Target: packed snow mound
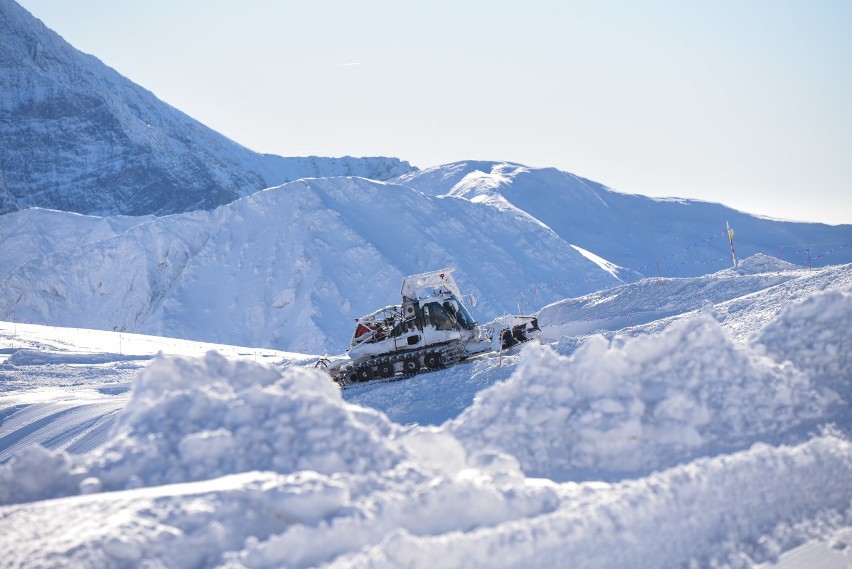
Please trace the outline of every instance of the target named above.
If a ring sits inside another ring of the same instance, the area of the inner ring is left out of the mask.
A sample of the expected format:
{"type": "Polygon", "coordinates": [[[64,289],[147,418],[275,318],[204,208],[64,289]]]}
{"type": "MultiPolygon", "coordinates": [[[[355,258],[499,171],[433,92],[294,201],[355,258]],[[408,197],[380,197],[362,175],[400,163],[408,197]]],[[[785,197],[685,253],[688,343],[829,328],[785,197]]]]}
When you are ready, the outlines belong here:
{"type": "Polygon", "coordinates": [[[778,272],[792,270],[801,268],[800,266],[790,263],[779,258],[761,253],[757,253],[744,259],[739,260],[736,267],[728,270],[742,275],[747,274],[755,274],[771,272],[778,272]]]}
{"type": "Polygon", "coordinates": [[[211,351],[204,359],[164,358],[154,362],[138,376],[128,406],[116,421],[116,441],[106,447],[93,466],[108,487],[122,487],[134,476],[146,485],[198,480],[249,470],[270,470],[283,473],[306,470],[329,474],[343,471],[360,473],[390,468],[401,454],[386,442],[394,427],[381,413],[343,403],[338,388],[325,374],[304,368],[289,368],[282,375],[277,370],[250,362],[229,360],[211,351]]]}
{"type": "Polygon", "coordinates": [[[610,478],[625,473],[640,473],[668,467],[701,455],[711,454],[748,445],[762,437],[770,439],[822,416],[836,396],[812,384],[804,373],[790,366],[781,366],[744,345],[732,341],[711,315],[701,315],[675,323],[660,335],[626,339],[618,337],[611,343],[599,335],[588,338],[571,357],[560,356],[547,346],[527,346],[521,362],[509,380],[482,391],[471,406],[447,426],[469,449],[492,448],[516,456],[527,475],[574,479],[590,475],[610,478]]]}
{"type": "Polygon", "coordinates": [[[831,291],[811,296],[803,301],[786,305],[778,317],[765,327],[755,340],[766,348],[768,354],[781,361],[787,360],[806,373],[819,385],[828,387],[840,393],[848,406],[852,404],[852,328],[852,289],[831,291]]]}
{"type": "Polygon", "coordinates": [[[251,362],[229,360],[213,351],[203,358],[160,357],[142,371],[134,383],[131,398],[116,420],[109,443],[95,452],[82,456],[76,463],[62,452],[29,451],[0,467],[0,502],[21,501],[65,494],[75,486],[109,490],[201,480],[251,470],[267,470],[284,473],[308,470],[326,474],[339,472],[362,473],[386,470],[398,462],[403,453],[390,439],[396,427],[380,412],[344,403],[336,385],[323,373],[300,367],[289,368],[283,372],[251,362]]]}

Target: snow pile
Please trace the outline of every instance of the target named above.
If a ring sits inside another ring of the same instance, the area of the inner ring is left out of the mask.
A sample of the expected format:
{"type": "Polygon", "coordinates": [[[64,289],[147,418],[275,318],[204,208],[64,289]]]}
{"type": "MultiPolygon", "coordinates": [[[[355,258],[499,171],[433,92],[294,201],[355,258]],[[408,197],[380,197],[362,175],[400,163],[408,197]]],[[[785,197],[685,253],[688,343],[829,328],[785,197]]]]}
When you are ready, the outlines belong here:
{"type": "Polygon", "coordinates": [[[609,342],[600,336],[591,337],[570,357],[560,356],[547,347],[529,346],[518,368],[508,381],[480,392],[473,405],[447,426],[470,449],[491,447],[516,456],[527,475],[561,478],[648,472],[680,463],[696,456],[739,448],[763,437],[772,438],[822,416],[834,395],[815,388],[806,375],[790,366],[781,366],[746,346],[731,341],[718,323],[706,314],[694,318],[677,322],[661,335],[609,342]]]}
{"type": "Polygon", "coordinates": [[[325,374],[302,368],[291,368],[281,374],[276,370],[249,362],[232,362],[211,351],[203,360],[175,358],[157,360],[139,375],[127,407],[116,423],[116,440],[109,444],[91,466],[107,487],[118,488],[133,483],[151,485],[204,479],[247,470],[270,470],[284,473],[306,470],[329,474],[336,472],[364,472],[388,469],[399,460],[401,453],[387,442],[394,427],[381,413],[343,403],[338,389],[325,374]]]}
{"type": "Polygon", "coordinates": [[[758,253],[739,261],[736,268],[726,269],[726,271],[730,271],[742,275],[785,271],[789,270],[800,269],[801,267],[778,258],[761,253],[758,253]]]}
{"type": "Polygon", "coordinates": [[[390,438],[396,427],[381,413],[342,402],[338,388],[322,373],[303,368],[290,368],[282,374],[274,369],[244,361],[231,361],[211,351],[204,359],[158,358],[137,377],[130,400],[116,421],[109,444],[97,451],[81,457],[75,465],[64,453],[30,452],[12,459],[7,465],[0,466],[0,480],[13,484],[5,494],[0,494],[0,502],[21,501],[71,493],[67,490],[80,483],[80,489],[118,489],[202,480],[239,472],[265,470],[286,473],[307,470],[328,474],[339,472],[364,473],[389,469],[405,455],[390,438]]]}
{"type": "MultiPolygon", "coordinates": [[[[852,522],[849,506],[852,499],[852,444],[832,436],[824,436],[795,447],[775,448],[763,445],[729,456],[701,460],[641,479],[617,484],[593,483],[561,486],[563,499],[558,510],[548,515],[508,522],[489,528],[424,537],[401,530],[390,534],[374,547],[340,559],[328,566],[340,569],[353,567],[430,569],[437,564],[443,568],[489,567],[494,568],[554,567],[569,566],[575,568],[622,567],[634,569],[668,567],[754,567],[756,563],[778,560],[778,554],[803,542],[811,535],[852,522]],[[802,524],[807,519],[819,521],[802,524]]],[[[850,554],[852,545],[840,542],[836,547],[850,554]]]]}
{"type": "Polygon", "coordinates": [[[836,290],[811,296],[799,303],[787,305],[775,320],[768,324],[755,340],[766,347],[767,352],[780,361],[788,360],[811,377],[817,384],[826,386],[840,393],[848,405],[852,403],[852,329],[852,290],[836,290]]]}
{"type": "Polygon", "coordinates": [[[488,472],[504,467],[485,464],[435,476],[436,471],[410,466],[370,478],[343,473],[331,476],[309,471],[285,474],[251,472],[202,482],[92,495],[71,500],[40,502],[0,510],[0,545],[15,543],[8,558],[27,566],[46,566],[56,554],[51,544],[63,543],[62,561],[67,564],[96,567],[138,566],[144,561],[155,567],[193,568],[218,566],[264,568],[286,567],[295,568],[325,565],[341,556],[383,543],[386,537],[402,530],[411,535],[431,536],[472,530],[553,512],[560,504],[555,488],[540,484],[509,483],[492,478],[488,472]],[[77,522],[67,523],[72,515],[77,522]]]}
{"type": "MultiPolygon", "coordinates": [[[[64,564],[96,567],[161,566],[180,568],[205,567],[253,568],[358,567],[481,567],[508,568],[562,566],[570,558],[572,567],[630,567],[634,569],[683,566],[721,566],[752,567],[754,563],[771,560],[814,535],[852,523],[848,509],[852,495],[852,444],[835,436],[824,435],[792,448],[760,445],[733,455],[695,461],[642,479],[617,483],[555,483],[523,480],[506,456],[480,454],[477,462],[461,469],[428,470],[428,463],[398,468],[373,478],[343,474],[331,476],[310,472],[282,474],[252,472],[196,483],[91,495],[72,500],[45,501],[2,509],[0,541],[11,565],[50,566],[59,558],[64,564]],[[507,481],[491,473],[512,473],[507,481]]],[[[449,435],[431,431],[420,442],[433,446],[437,458],[449,435]]]]}

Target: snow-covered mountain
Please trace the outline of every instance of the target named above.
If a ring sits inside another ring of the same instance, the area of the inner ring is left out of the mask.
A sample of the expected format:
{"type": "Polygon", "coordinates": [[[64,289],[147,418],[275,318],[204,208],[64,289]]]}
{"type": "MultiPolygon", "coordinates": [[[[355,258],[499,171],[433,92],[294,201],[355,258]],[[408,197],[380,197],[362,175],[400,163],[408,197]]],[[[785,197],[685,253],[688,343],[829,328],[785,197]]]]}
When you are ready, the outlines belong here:
{"type": "Polygon", "coordinates": [[[162,214],[212,208],[259,190],[303,177],[353,175],[383,180],[413,170],[409,164],[393,158],[288,158],[258,154],[224,137],[163,102],[90,55],[79,52],[12,0],[0,0],[0,148],[0,213],[20,208],[39,207],[103,215],[127,215],[162,214]]]}
{"type": "Polygon", "coordinates": [[[852,225],[831,226],[813,223],[784,222],[743,213],[720,204],[686,199],[660,199],[614,191],[596,182],[551,168],[529,168],[519,164],[500,162],[464,161],[405,174],[394,181],[433,195],[453,195],[492,205],[498,209],[522,211],[546,225],[564,240],[620,266],[638,271],[647,276],[695,276],[713,272],[729,264],[731,258],[726,223],[735,229],[735,251],[741,259],[761,252],[780,257],[800,265],[819,266],[852,261],[852,225]]]}
{"type": "Polygon", "coordinates": [[[458,197],[432,197],[403,186],[355,178],[306,179],[260,192],[216,209],[155,218],[102,218],[36,209],[5,214],[0,239],[17,247],[0,258],[0,319],[151,333],[226,343],[315,352],[342,349],[352,333],[353,319],[377,308],[400,301],[399,292],[403,276],[446,266],[456,267],[460,287],[480,300],[475,311],[483,320],[523,308],[523,288],[527,282],[555,283],[570,278],[558,288],[546,286],[529,295],[527,308],[622,280],[636,280],[639,274],[592,261],[528,215],[504,211],[458,197]]]}
{"type": "Polygon", "coordinates": [[[0,227],[0,240],[9,246],[0,250],[0,319],[160,334],[198,340],[316,352],[341,350],[350,337],[352,319],[398,300],[402,277],[446,266],[456,267],[462,289],[480,300],[473,312],[484,321],[508,312],[532,312],[549,303],[634,281],[643,276],[704,275],[732,264],[724,220],[731,219],[736,231],[738,252],[776,253],[776,242],[800,244],[786,251],[806,267],[800,247],[815,247],[810,266],[852,260],[852,227],[779,222],[749,216],[715,204],[692,201],[683,203],[621,194],[563,172],[502,163],[458,163],[400,177],[392,184],[345,177],[302,180],[259,192],[211,211],[198,211],[163,217],[98,217],[36,209],[7,213],[0,227]],[[655,227],[653,238],[636,240],[642,227],[655,227]],[[635,265],[632,269],[613,261],[614,256],[635,265]]]}

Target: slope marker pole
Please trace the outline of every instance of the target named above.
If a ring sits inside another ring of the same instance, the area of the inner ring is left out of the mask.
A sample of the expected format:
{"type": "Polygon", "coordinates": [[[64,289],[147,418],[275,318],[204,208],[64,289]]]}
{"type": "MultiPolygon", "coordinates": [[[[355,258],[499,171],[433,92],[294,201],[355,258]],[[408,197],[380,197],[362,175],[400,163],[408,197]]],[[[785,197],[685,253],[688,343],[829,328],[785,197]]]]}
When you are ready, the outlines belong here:
{"type": "Polygon", "coordinates": [[[734,237],[734,231],[726,220],[726,226],[729,238],[732,258],[733,266],[736,267],[737,265],[737,259],[735,254],[734,243],[733,241],[734,237]]]}

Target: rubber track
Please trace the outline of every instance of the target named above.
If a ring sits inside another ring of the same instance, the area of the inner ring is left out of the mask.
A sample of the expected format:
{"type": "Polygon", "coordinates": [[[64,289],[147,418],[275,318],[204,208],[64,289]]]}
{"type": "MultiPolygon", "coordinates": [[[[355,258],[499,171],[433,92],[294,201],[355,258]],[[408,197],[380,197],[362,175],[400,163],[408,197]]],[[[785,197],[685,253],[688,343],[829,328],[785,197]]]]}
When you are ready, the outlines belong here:
{"type": "Polygon", "coordinates": [[[464,349],[460,343],[449,343],[439,347],[425,348],[420,350],[395,354],[372,359],[359,365],[344,368],[340,373],[338,383],[343,390],[355,387],[378,383],[388,383],[403,380],[421,374],[448,368],[459,362],[465,354],[464,349]],[[374,368],[383,363],[387,362],[398,363],[412,357],[423,358],[432,353],[436,353],[442,356],[442,366],[434,369],[423,367],[412,373],[399,373],[387,378],[376,376],[372,380],[353,382],[349,381],[348,377],[352,372],[365,367],[374,368]]]}

